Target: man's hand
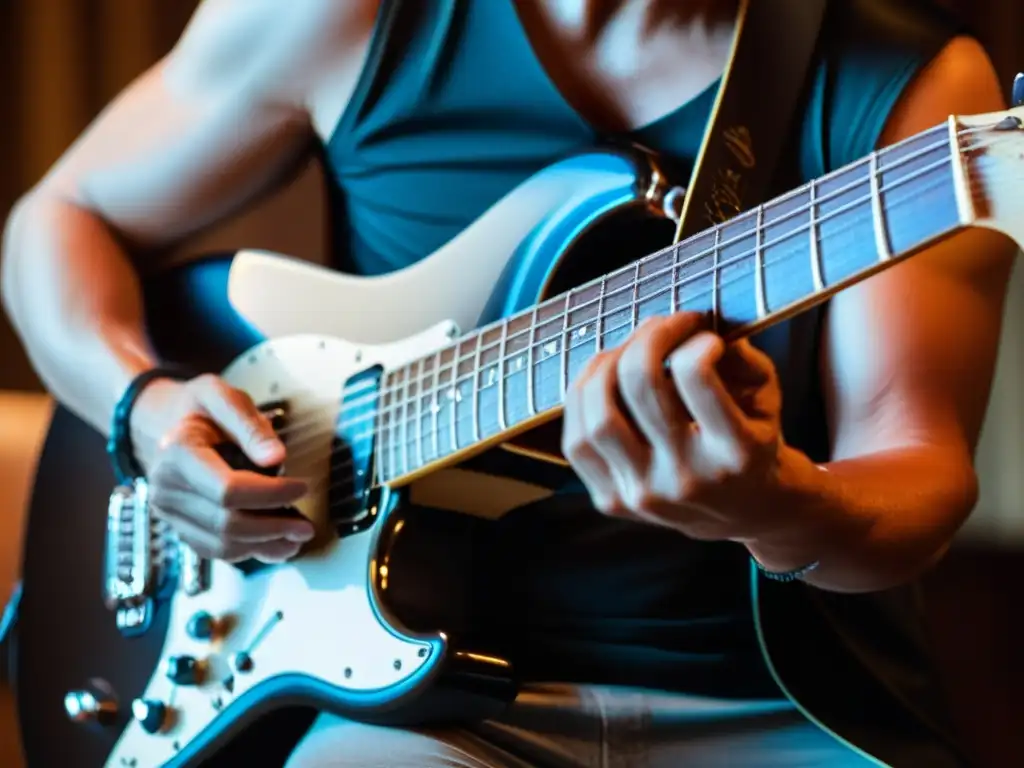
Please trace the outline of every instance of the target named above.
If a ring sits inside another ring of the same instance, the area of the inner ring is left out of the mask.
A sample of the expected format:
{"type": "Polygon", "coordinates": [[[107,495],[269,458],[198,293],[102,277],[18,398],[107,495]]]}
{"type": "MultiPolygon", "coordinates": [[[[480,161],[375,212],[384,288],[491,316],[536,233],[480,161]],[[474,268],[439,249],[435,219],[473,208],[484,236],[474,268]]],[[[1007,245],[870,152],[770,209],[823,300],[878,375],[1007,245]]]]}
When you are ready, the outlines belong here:
{"type": "Polygon", "coordinates": [[[267,562],[281,562],[295,556],[303,543],[313,538],[313,527],[308,521],[273,513],[293,504],[309,491],[306,482],[300,479],[266,476],[254,471],[232,469],[217,452],[217,446],[232,441],[259,467],[273,467],[284,462],[285,448],[268,421],[245,393],[233,388],[216,376],[203,376],[185,384],[164,380],[155,382],[145,389],[132,415],[132,433],[140,461],[146,469],[150,487],[150,501],[155,513],[170,522],[181,539],[203,557],[233,561],[255,558],[267,562]]]}
{"type": "Polygon", "coordinates": [[[784,451],[780,429],[781,394],[772,361],[745,341],[726,345],[722,338],[705,330],[706,318],[693,312],[644,322],[622,347],[598,355],[576,382],[566,401],[562,451],[586,486],[598,510],[608,515],[629,516],[678,529],[692,538],[748,540],[779,522],[777,511],[764,509],[778,476],[784,451]]]}

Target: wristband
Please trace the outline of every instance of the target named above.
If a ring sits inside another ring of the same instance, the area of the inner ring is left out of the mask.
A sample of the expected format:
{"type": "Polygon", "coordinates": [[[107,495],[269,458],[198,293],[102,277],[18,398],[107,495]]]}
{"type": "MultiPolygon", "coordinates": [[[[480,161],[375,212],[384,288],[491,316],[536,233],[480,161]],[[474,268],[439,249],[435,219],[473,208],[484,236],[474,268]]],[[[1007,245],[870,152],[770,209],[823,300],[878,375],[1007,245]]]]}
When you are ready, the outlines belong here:
{"type": "Polygon", "coordinates": [[[781,582],[789,582],[801,580],[808,574],[820,566],[820,561],[814,561],[808,564],[792,570],[783,572],[772,571],[768,569],[755,558],[750,557],[762,575],[771,580],[781,582]]]}
{"type": "Polygon", "coordinates": [[[192,377],[178,369],[158,366],[137,375],[129,384],[115,407],[106,449],[111,461],[118,484],[125,484],[144,476],[144,471],[135,457],[130,428],[130,419],[134,406],[145,387],[156,379],[167,378],[182,381],[192,377]]]}

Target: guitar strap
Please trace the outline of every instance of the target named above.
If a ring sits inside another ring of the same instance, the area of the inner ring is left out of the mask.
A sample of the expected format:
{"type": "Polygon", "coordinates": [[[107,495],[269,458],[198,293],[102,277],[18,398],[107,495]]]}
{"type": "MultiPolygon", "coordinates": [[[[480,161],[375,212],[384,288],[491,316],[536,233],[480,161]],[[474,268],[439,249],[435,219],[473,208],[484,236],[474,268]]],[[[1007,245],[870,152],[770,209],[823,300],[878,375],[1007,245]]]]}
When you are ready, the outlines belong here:
{"type": "Polygon", "coordinates": [[[676,243],[718,224],[766,200],[803,91],[829,0],[741,0],[730,58],[694,167],[676,233],[676,243]]]}

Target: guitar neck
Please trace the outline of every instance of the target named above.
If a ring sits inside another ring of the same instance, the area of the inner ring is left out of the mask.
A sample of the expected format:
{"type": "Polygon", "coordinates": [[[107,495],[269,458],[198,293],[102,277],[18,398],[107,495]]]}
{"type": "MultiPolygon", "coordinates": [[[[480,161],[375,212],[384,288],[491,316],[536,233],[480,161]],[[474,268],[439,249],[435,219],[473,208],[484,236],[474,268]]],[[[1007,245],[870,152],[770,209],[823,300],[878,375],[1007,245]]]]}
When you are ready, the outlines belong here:
{"type": "Polygon", "coordinates": [[[428,465],[511,436],[558,413],[571,384],[594,355],[621,345],[644,319],[684,311],[704,312],[718,332],[730,339],[750,334],[824,301],[842,289],[899,262],[925,246],[970,224],[973,218],[955,125],[952,121],[872,155],[681,242],[502,321],[475,331],[435,354],[388,373],[378,406],[379,478],[384,482],[400,479],[428,465]]]}

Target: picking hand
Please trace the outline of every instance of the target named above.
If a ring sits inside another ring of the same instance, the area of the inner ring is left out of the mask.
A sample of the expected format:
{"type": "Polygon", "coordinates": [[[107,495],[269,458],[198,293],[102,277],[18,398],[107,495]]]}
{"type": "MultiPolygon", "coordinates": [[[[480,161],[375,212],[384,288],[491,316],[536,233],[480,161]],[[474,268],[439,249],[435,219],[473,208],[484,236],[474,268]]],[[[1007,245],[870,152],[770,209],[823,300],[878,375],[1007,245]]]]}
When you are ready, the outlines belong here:
{"type": "Polygon", "coordinates": [[[566,399],[562,451],[587,488],[598,511],[610,515],[630,517],[678,529],[694,539],[750,539],[779,521],[763,507],[779,470],[782,443],[780,422],[781,394],[772,361],[744,340],[726,345],[721,337],[704,330],[705,318],[697,313],[683,313],[643,323],[623,346],[597,355],[574,385],[566,399]]]}
{"type": "Polygon", "coordinates": [[[203,376],[186,383],[163,380],[152,383],[141,395],[132,416],[133,439],[148,476],[151,507],[174,527],[181,539],[203,557],[233,561],[255,558],[267,562],[279,562],[293,557],[315,532],[308,521],[273,513],[291,505],[308,492],[307,483],[300,479],[266,476],[254,471],[231,469],[215,448],[229,441],[235,443],[253,463],[261,467],[274,467],[285,460],[285,447],[266,418],[247,395],[214,376],[203,376]]]}

